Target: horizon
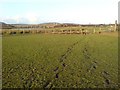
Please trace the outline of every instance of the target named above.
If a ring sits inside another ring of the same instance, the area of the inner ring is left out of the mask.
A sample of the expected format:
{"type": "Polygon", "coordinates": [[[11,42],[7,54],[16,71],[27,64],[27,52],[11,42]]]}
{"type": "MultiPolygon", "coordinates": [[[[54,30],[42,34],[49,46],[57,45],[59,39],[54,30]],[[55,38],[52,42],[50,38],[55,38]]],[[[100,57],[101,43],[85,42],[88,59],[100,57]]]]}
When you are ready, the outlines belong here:
{"type": "MultiPolygon", "coordinates": [[[[13,24],[13,25],[15,24],[18,25],[16,24],[20,25],[19,24],[23,25],[21,24],[26,25],[24,24],[29,25],[31,24],[32,25],[45,24],[52,24],[56,23],[61,24],[72,24],[85,25],[101,25],[99,24],[105,25],[116,24],[114,23],[105,23],[107,24],[103,23],[87,23],[89,24],[85,23],[69,23],[63,22],[65,23],[53,22],[46,22],[42,23],[36,23],[38,24],[30,23],[10,23],[12,25],[13,24]]],[[[9,23],[3,22],[0,21],[0,23],[2,23],[9,24],[9,23]]]]}
{"type": "Polygon", "coordinates": [[[65,23],[84,24],[114,24],[115,20],[119,21],[118,20],[118,4],[119,0],[113,1],[115,0],[90,0],[92,1],[86,0],[50,0],[52,1],[46,0],[30,0],[32,1],[26,0],[17,1],[13,0],[1,0],[0,3],[0,13],[1,11],[0,21],[9,24],[39,24],[53,22],[61,23],[65,23]]]}

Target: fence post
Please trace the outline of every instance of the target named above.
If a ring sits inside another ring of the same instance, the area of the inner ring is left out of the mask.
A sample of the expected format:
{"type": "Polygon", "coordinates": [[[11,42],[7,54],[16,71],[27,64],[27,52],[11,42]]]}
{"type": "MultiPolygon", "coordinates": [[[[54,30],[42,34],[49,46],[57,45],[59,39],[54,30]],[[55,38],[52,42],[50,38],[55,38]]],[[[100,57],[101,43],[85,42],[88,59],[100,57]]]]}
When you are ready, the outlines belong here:
{"type": "Polygon", "coordinates": [[[96,32],[95,27],[93,32],[95,35],[96,32]]]}
{"type": "Polygon", "coordinates": [[[115,20],[115,30],[113,31],[117,31],[117,20],[115,20]]]}

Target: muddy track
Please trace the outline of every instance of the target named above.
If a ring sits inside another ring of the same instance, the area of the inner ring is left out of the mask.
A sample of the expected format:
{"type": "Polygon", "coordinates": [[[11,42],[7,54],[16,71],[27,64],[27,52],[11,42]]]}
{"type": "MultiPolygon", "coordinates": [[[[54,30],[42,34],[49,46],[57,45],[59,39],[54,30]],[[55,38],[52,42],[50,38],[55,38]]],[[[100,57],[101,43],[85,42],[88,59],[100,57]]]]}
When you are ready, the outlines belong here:
{"type": "Polygon", "coordinates": [[[93,73],[94,71],[95,70],[96,70],[98,66],[97,65],[97,64],[93,62],[89,65],[91,66],[87,69],[88,72],[93,73]]]}
{"type": "Polygon", "coordinates": [[[58,60],[59,60],[60,64],[62,67],[61,69],[60,66],[58,66],[53,70],[55,73],[54,77],[51,81],[47,81],[43,88],[49,88],[47,87],[52,88],[52,84],[51,83],[55,82],[53,81],[59,78],[59,74],[64,71],[64,67],[65,68],[67,64],[64,62],[69,56],[72,52],[74,47],[79,43],[83,41],[84,40],[86,40],[84,39],[86,38],[82,39],[74,43],[70,46],[69,46],[64,54],[62,54],[58,60]]]}
{"type": "Polygon", "coordinates": [[[67,58],[71,53],[73,49],[73,47],[79,43],[79,41],[76,42],[69,47],[68,47],[66,52],[62,55],[61,55],[59,59],[60,63],[63,62],[65,62],[63,61],[67,59],[67,58]]]}
{"type": "MultiPolygon", "coordinates": [[[[85,59],[87,61],[87,60],[92,60],[92,61],[90,61],[90,66],[88,67],[86,75],[88,73],[94,74],[94,71],[98,68],[99,65],[98,65],[99,63],[97,61],[100,61],[97,58],[94,58],[91,56],[90,52],[87,51],[90,49],[87,47],[89,44],[88,42],[85,45],[84,49],[83,49],[83,54],[85,59]]],[[[110,84],[112,82],[110,81],[109,76],[111,75],[106,71],[105,70],[101,71],[102,76],[104,78],[104,85],[105,87],[109,87],[110,84]]],[[[91,39],[91,38],[90,38],[91,39]]],[[[92,40],[91,41],[92,41],[92,40]]]]}
{"type": "MultiPolygon", "coordinates": [[[[60,65],[55,68],[54,68],[53,72],[54,72],[53,78],[50,79],[46,81],[46,82],[43,86],[43,88],[47,88],[51,89],[53,86],[53,84],[55,81],[56,80],[59,78],[59,74],[64,71],[64,68],[68,65],[63,61],[67,60],[68,56],[69,57],[73,50],[75,46],[79,43],[80,43],[86,39],[86,38],[83,39],[78,41],[74,43],[70,46],[68,47],[65,53],[60,56],[60,58],[58,58],[58,60],[60,64],[60,65]]],[[[89,42],[87,41],[84,46],[83,51],[83,55],[85,59],[86,62],[89,62],[89,67],[88,67],[86,75],[89,73],[94,74],[94,71],[97,70],[97,69],[99,65],[98,61],[97,63],[98,59],[97,58],[93,58],[90,53],[89,51],[89,47],[87,46],[89,46],[89,42]]],[[[23,83],[22,83],[24,88],[31,88],[33,83],[35,80],[36,79],[34,74],[36,69],[33,67],[33,63],[32,62],[29,66],[29,69],[30,73],[27,79],[23,79],[21,76],[21,82],[25,82],[23,83]]],[[[109,87],[111,81],[107,78],[109,78],[109,73],[106,71],[101,71],[101,74],[104,79],[104,83],[105,87],[109,87]]]]}
{"type": "MultiPolygon", "coordinates": [[[[53,86],[53,84],[55,81],[56,80],[59,78],[59,74],[64,71],[64,69],[67,65],[68,64],[64,62],[66,59],[67,61],[67,59],[71,54],[74,49],[74,47],[78,44],[83,42],[84,41],[85,41],[83,51],[83,55],[85,59],[86,62],[89,62],[89,67],[87,69],[87,73],[85,74],[91,73],[89,74],[94,74],[99,67],[99,63],[98,60],[99,62],[98,58],[96,58],[92,56],[90,51],[89,50],[90,46],[89,48],[90,43],[88,42],[93,41],[92,39],[94,38],[90,38],[88,39],[87,37],[87,40],[85,36],[84,39],[82,39],[74,43],[70,46],[68,47],[65,53],[60,56],[60,58],[58,58],[59,62],[60,62],[60,66],[58,66],[54,69],[54,73],[56,73],[52,76],[54,76],[54,78],[46,82],[46,83],[43,88],[50,88],[50,90],[53,86]]],[[[110,86],[112,82],[110,79],[110,74],[106,71],[104,70],[99,71],[101,72],[101,75],[100,75],[103,79],[104,84],[102,84],[106,87],[110,87],[110,86]]]]}
{"type": "MultiPolygon", "coordinates": [[[[93,57],[92,56],[90,52],[89,51],[89,41],[87,41],[84,46],[83,52],[83,56],[84,56],[86,62],[90,62],[88,63],[90,64],[87,70],[87,72],[93,74],[91,73],[95,73],[94,72],[98,67],[99,66],[97,60],[98,62],[98,59],[93,57]]],[[[92,38],[89,38],[90,41],[92,41],[92,38]]],[[[87,74],[87,73],[86,72],[86,74],[87,74]]]]}
{"type": "Polygon", "coordinates": [[[107,88],[109,86],[110,82],[109,78],[108,80],[109,74],[109,73],[105,71],[102,72],[102,73],[104,80],[104,84],[107,88]]]}
{"type": "Polygon", "coordinates": [[[86,46],[83,52],[83,54],[86,62],[87,60],[87,63],[89,59],[90,61],[89,60],[90,65],[87,70],[87,72],[93,73],[94,71],[95,70],[96,70],[98,66],[97,59],[92,57],[90,53],[88,53],[88,50],[86,46]],[[92,60],[94,61],[91,61],[92,60]]]}
{"type": "Polygon", "coordinates": [[[85,47],[83,51],[83,54],[86,60],[90,59],[90,54],[88,53],[88,49],[85,47]]]}

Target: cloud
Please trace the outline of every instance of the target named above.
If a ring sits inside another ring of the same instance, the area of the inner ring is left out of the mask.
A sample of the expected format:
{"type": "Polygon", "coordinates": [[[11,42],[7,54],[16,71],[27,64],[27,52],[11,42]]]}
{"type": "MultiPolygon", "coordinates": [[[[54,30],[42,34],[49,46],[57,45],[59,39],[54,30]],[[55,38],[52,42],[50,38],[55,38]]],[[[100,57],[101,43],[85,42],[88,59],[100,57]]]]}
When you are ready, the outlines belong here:
{"type": "Polygon", "coordinates": [[[21,17],[15,18],[17,17],[13,18],[9,18],[1,19],[1,21],[9,24],[29,24],[38,23],[37,20],[38,19],[32,19],[21,17]]]}
{"type": "Polygon", "coordinates": [[[38,15],[36,14],[38,13],[30,12],[26,12],[26,13],[22,15],[22,17],[19,15],[14,16],[12,17],[8,17],[0,18],[0,21],[8,23],[12,23],[15,24],[13,23],[22,24],[36,24],[40,22],[40,19],[38,15]],[[23,18],[23,16],[24,16],[24,17],[23,18]]]}
{"type": "Polygon", "coordinates": [[[35,23],[39,22],[39,16],[38,18],[37,13],[33,12],[28,12],[25,14],[25,18],[30,22],[28,23],[35,23]]]}
{"type": "Polygon", "coordinates": [[[30,3],[35,2],[39,2],[39,0],[0,0],[0,3],[30,3]]]}

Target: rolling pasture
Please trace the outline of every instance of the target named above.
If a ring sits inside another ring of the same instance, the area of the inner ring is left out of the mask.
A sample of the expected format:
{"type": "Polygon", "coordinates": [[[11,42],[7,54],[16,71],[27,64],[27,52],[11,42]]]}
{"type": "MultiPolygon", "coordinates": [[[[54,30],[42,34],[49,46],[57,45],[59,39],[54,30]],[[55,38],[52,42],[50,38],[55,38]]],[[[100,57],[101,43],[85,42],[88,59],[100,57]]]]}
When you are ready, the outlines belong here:
{"type": "Polygon", "coordinates": [[[105,34],[90,34],[86,35],[74,34],[70,35],[70,34],[65,35],[63,34],[38,34],[18,35],[13,35],[3,36],[2,41],[2,74],[2,87],[5,88],[117,88],[118,86],[118,40],[117,33],[113,32],[105,34]]]}

